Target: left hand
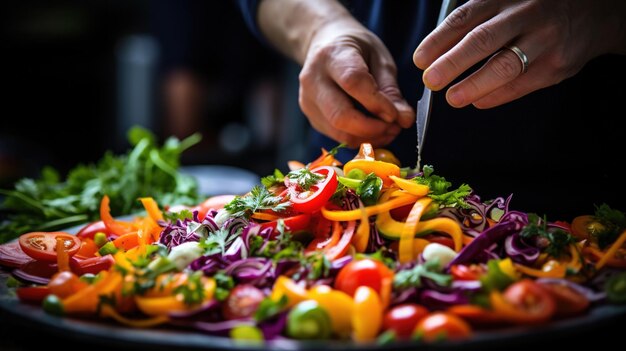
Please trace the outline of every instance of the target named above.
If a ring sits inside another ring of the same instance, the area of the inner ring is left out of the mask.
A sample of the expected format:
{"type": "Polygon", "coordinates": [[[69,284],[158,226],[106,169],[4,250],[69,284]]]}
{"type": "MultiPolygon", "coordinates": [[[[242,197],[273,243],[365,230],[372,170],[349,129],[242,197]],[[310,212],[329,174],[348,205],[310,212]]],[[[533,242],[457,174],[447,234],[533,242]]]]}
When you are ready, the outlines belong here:
{"type": "Polygon", "coordinates": [[[425,70],[423,77],[425,85],[435,91],[443,89],[466,70],[487,57],[492,56],[482,67],[465,79],[449,88],[446,94],[447,102],[454,107],[462,107],[472,104],[478,108],[491,108],[514,100],[536,90],[553,85],[575,74],[591,59],[605,53],[626,53],[626,2],[622,0],[576,0],[471,0],[450,14],[443,23],[427,36],[417,48],[413,58],[416,66],[425,70]],[[514,52],[503,48],[507,45],[515,45],[525,53],[529,62],[528,72],[522,73],[522,62],[514,52]]]}

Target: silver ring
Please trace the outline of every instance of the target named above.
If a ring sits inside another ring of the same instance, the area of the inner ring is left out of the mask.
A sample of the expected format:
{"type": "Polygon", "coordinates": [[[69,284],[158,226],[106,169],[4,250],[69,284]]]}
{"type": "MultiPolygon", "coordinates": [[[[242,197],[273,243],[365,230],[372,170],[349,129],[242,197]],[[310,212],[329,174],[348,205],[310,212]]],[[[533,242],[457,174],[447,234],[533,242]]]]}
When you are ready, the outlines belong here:
{"type": "Polygon", "coordinates": [[[505,48],[510,50],[517,55],[517,56],[521,62],[522,66],[521,71],[522,74],[527,72],[528,71],[529,61],[527,55],[518,47],[514,45],[509,45],[505,46],[505,48]]]}

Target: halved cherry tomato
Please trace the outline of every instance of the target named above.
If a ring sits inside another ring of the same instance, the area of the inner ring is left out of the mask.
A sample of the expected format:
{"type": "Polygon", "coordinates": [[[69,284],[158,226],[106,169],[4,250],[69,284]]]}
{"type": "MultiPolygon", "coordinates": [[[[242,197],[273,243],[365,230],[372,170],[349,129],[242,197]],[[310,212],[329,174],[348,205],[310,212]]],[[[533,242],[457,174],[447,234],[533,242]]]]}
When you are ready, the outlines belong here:
{"type": "Polygon", "coordinates": [[[13,268],[17,268],[33,260],[30,256],[26,255],[21,248],[18,242],[13,242],[1,245],[0,246],[0,265],[13,268]]]}
{"type": "Polygon", "coordinates": [[[453,265],[450,269],[451,274],[455,280],[466,280],[464,281],[478,280],[485,273],[485,269],[481,266],[473,264],[469,266],[465,265],[453,265]]]}
{"type": "Polygon", "coordinates": [[[335,288],[344,292],[350,296],[353,296],[357,289],[361,286],[367,286],[376,291],[379,295],[381,294],[382,280],[385,278],[392,278],[394,274],[390,269],[380,262],[372,259],[362,259],[360,260],[354,260],[341,269],[335,281],[335,288]]]}
{"type": "Polygon", "coordinates": [[[233,288],[230,293],[223,306],[222,312],[226,319],[235,319],[251,317],[256,311],[259,305],[264,298],[264,294],[261,290],[250,284],[242,284],[233,288]]]}
{"type": "MultiPolygon", "coordinates": [[[[308,228],[309,224],[311,220],[311,215],[306,213],[284,218],[279,218],[284,222],[285,230],[289,232],[294,233],[300,232],[308,228]]],[[[261,223],[261,230],[268,228],[272,228],[274,231],[272,235],[273,236],[279,235],[276,229],[279,219],[267,222],[261,223]]]]}
{"type": "Polygon", "coordinates": [[[429,310],[420,305],[412,303],[407,303],[395,306],[386,312],[383,318],[383,330],[392,330],[399,339],[409,339],[418,322],[429,314],[429,310]]]}
{"type": "Polygon", "coordinates": [[[471,334],[471,328],[468,323],[456,316],[445,312],[435,312],[424,318],[419,322],[414,331],[414,335],[418,335],[423,340],[429,342],[437,341],[441,339],[452,340],[458,340],[468,338],[471,334]]]}
{"type": "Polygon", "coordinates": [[[565,284],[553,283],[541,283],[541,286],[551,295],[555,302],[556,306],[556,316],[568,317],[578,315],[587,310],[590,305],[590,301],[583,295],[565,284]]]}
{"type": "Polygon", "coordinates": [[[529,279],[524,279],[510,285],[502,294],[496,291],[492,291],[490,300],[494,311],[499,314],[508,321],[519,324],[538,324],[546,322],[554,315],[556,308],[555,302],[551,295],[539,284],[529,279]]]}
{"type": "Polygon", "coordinates": [[[101,232],[106,235],[108,239],[114,239],[118,236],[109,230],[108,230],[103,221],[97,221],[88,224],[79,230],[76,236],[80,238],[88,238],[93,240],[96,233],[101,232]]]}
{"type": "Polygon", "coordinates": [[[52,262],[57,260],[56,246],[57,238],[63,239],[65,249],[68,255],[72,256],[77,253],[81,245],[80,239],[73,235],[63,232],[31,232],[20,236],[19,243],[22,250],[29,256],[37,260],[52,262]]]}
{"type": "Polygon", "coordinates": [[[311,170],[311,172],[322,176],[325,178],[314,185],[311,186],[309,190],[304,190],[294,183],[287,177],[285,177],[285,184],[289,189],[290,199],[293,209],[300,212],[311,213],[321,209],[331,197],[334,193],[337,187],[338,182],[336,172],[334,168],[329,166],[322,166],[311,170]]]}
{"type": "Polygon", "coordinates": [[[51,293],[49,288],[45,286],[34,286],[30,287],[19,287],[16,289],[16,293],[20,301],[25,302],[39,304],[51,293]]]}
{"type": "Polygon", "coordinates": [[[88,273],[93,274],[98,274],[99,272],[107,270],[115,264],[115,259],[110,255],[104,255],[106,256],[88,258],[86,259],[81,259],[77,257],[72,257],[70,260],[70,265],[72,272],[73,272],[80,276],[88,273]]]}
{"type": "Polygon", "coordinates": [[[583,215],[574,218],[571,224],[571,231],[573,236],[579,240],[583,240],[592,237],[594,232],[604,229],[602,224],[595,220],[594,216],[590,215],[583,215]]]}
{"type": "Polygon", "coordinates": [[[93,239],[85,238],[82,241],[80,248],[76,254],[76,256],[79,256],[85,258],[94,257],[95,253],[99,250],[93,239]]]}

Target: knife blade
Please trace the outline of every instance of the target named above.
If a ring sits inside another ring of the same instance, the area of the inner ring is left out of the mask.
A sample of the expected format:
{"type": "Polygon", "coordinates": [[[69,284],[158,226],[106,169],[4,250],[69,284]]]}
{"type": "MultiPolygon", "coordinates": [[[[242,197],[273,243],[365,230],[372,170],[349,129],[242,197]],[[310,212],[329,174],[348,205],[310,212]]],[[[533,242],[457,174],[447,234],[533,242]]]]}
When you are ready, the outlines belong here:
{"type": "MultiPolygon", "coordinates": [[[[417,103],[416,117],[417,139],[417,150],[418,156],[416,168],[419,170],[421,169],[421,155],[424,145],[425,136],[429,121],[431,112],[432,92],[430,89],[424,86],[423,94],[417,103]]],[[[439,26],[448,15],[456,6],[456,0],[443,0],[438,17],[437,26],[439,26]]]]}

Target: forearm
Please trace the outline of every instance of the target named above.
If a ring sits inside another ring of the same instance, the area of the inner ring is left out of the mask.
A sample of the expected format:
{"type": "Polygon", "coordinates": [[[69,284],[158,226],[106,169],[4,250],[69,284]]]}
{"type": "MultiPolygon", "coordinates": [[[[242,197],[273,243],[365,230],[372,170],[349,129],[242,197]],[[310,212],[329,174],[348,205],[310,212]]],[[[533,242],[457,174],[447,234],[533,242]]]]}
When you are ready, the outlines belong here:
{"type": "Polygon", "coordinates": [[[265,37],[282,52],[302,65],[307,53],[312,39],[325,24],[351,22],[356,25],[356,21],[344,7],[335,0],[263,0],[259,6],[258,13],[258,24],[265,37]]]}

